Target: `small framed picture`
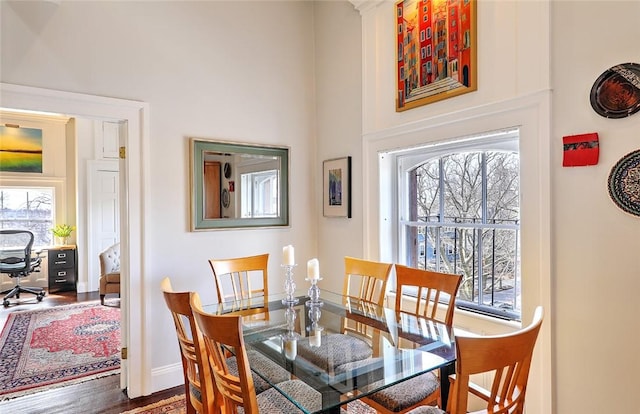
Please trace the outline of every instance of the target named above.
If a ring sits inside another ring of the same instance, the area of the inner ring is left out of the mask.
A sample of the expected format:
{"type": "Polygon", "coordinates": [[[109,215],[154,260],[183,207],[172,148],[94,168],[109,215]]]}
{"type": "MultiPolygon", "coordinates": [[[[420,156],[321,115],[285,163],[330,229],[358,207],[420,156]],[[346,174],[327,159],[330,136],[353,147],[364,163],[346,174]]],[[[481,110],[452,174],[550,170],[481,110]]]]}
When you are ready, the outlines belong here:
{"type": "Polygon", "coordinates": [[[340,217],[351,218],[351,156],[327,160],[323,161],[323,215],[326,217],[340,217]]]}

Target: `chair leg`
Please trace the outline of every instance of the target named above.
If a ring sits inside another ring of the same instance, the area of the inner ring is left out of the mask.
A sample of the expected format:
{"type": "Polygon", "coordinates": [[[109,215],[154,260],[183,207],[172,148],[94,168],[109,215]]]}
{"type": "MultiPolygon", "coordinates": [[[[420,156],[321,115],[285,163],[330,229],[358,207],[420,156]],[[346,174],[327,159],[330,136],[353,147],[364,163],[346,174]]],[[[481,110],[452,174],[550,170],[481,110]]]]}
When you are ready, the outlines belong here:
{"type": "Polygon", "coordinates": [[[46,293],[44,288],[38,288],[24,287],[18,284],[5,295],[3,299],[3,306],[6,307],[10,305],[9,299],[13,298],[20,299],[20,293],[30,293],[36,295],[37,302],[40,302],[46,293]]]}
{"type": "Polygon", "coordinates": [[[31,293],[35,295],[43,295],[44,293],[44,288],[36,288],[24,287],[20,287],[21,292],[31,293]]]}
{"type": "Polygon", "coordinates": [[[105,294],[100,294],[100,299],[101,305],[104,305],[105,294]]]}

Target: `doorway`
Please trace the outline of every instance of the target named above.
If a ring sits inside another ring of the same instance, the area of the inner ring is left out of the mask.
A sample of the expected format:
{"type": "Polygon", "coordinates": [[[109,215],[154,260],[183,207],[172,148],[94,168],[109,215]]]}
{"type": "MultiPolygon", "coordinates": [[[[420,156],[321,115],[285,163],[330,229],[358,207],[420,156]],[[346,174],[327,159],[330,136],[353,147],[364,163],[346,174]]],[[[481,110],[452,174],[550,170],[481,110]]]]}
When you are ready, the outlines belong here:
{"type": "Polygon", "coordinates": [[[126,148],[126,158],[120,161],[120,209],[121,267],[122,280],[121,285],[122,341],[127,350],[128,358],[123,362],[121,372],[121,387],[127,389],[128,397],[133,398],[148,394],[152,391],[144,388],[142,384],[150,384],[149,374],[144,368],[150,365],[143,358],[141,345],[146,334],[141,318],[144,296],[141,286],[141,276],[144,262],[143,231],[142,223],[143,211],[142,203],[146,163],[142,158],[142,149],[148,140],[148,105],[143,102],[132,101],[0,83],[0,92],[3,108],[20,111],[31,111],[64,114],[71,117],[95,119],[108,119],[124,123],[126,127],[125,141],[120,144],[126,148]]]}

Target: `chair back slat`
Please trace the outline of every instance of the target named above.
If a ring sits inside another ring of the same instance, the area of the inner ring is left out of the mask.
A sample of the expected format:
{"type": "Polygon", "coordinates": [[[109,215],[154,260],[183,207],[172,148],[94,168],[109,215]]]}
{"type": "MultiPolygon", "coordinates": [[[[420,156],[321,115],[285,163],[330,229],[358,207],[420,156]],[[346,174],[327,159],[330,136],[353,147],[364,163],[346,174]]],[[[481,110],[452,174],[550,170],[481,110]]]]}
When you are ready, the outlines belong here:
{"type": "Polygon", "coordinates": [[[209,262],[214,275],[218,300],[220,303],[233,300],[240,300],[260,296],[268,296],[268,262],[269,254],[263,254],[254,256],[225,259],[210,259],[209,262]],[[255,278],[260,281],[256,282],[255,278]]]}
{"type": "Polygon", "coordinates": [[[343,294],[346,296],[356,297],[359,299],[374,303],[381,306],[384,305],[387,284],[392,264],[380,262],[370,261],[349,257],[345,257],[345,275],[343,287],[343,294]]]}
{"type": "Polygon", "coordinates": [[[161,282],[161,287],[165,301],[173,319],[181,354],[185,384],[185,394],[187,402],[187,413],[192,414],[196,412],[201,413],[213,413],[220,402],[216,400],[212,374],[207,361],[207,356],[200,344],[202,338],[194,319],[190,303],[190,292],[174,292],[169,277],[165,277],[161,282]]]}
{"type": "Polygon", "coordinates": [[[450,274],[415,268],[395,264],[396,276],[396,290],[395,307],[396,311],[408,311],[412,308],[415,315],[437,320],[449,325],[453,324],[453,317],[455,306],[455,298],[462,278],[460,275],[450,274]],[[415,299],[415,306],[403,307],[403,299],[415,299]],[[418,293],[415,297],[404,293],[406,288],[418,293]]]}
{"type": "Polygon", "coordinates": [[[448,412],[452,414],[463,414],[467,413],[468,394],[471,393],[485,400],[487,404],[486,412],[497,414],[523,413],[528,378],[533,352],[543,319],[543,307],[537,307],[532,322],[529,326],[513,333],[502,335],[478,337],[456,336],[456,343],[457,358],[456,363],[456,375],[450,379],[452,386],[449,396],[448,412]],[[490,392],[484,390],[477,385],[470,383],[470,376],[481,373],[493,373],[493,380],[490,392]]]}
{"type": "MultiPolygon", "coordinates": [[[[345,274],[343,286],[343,295],[347,298],[354,298],[360,301],[359,305],[366,314],[366,309],[370,306],[374,308],[385,305],[387,282],[392,268],[392,264],[366,260],[345,256],[345,274]]],[[[345,318],[343,324],[342,332],[345,333],[351,332],[371,342],[373,341],[373,331],[370,326],[360,322],[351,321],[345,318]]]]}
{"type": "Polygon", "coordinates": [[[245,414],[258,414],[258,406],[255,388],[250,368],[242,333],[242,315],[217,315],[206,313],[202,308],[200,298],[197,293],[192,293],[190,302],[198,328],[202,333],[204,343],[215,382],[217,388],[224,401],[224,408],[227,413],[237,412],[237,407],[243,407],[245,414]],[[231,372],[227,364],[227,351],[232,351],[236,358],[238,370],[237,376],[231,372]]]}

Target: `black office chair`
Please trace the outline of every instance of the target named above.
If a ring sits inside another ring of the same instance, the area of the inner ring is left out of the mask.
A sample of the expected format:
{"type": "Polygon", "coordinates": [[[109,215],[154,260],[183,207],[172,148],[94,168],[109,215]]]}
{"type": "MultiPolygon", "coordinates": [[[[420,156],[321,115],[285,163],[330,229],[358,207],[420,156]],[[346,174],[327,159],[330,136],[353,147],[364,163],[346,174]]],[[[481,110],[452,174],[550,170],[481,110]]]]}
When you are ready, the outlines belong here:
{"type": "Polygon", "coordinates": [[[20,285],[20,278],[28,276],[31,272],[40,272],[41,259],[38,252],[35,257],[32,257],[32,248],[34,241],[34,235],[31,231],[25,230],[0,230],[0,273],[9,275],[12,278],[17,278],[17,282],[13,289],[1,293],[6,293],[3,299],[3,306],[6,307],[10,304],[9,299],[14,298],[19,299],[21,293],[30,293],[35,295],[38,302],[42,300],[46,293],[44,288],[25,287],[20,285]]]}

